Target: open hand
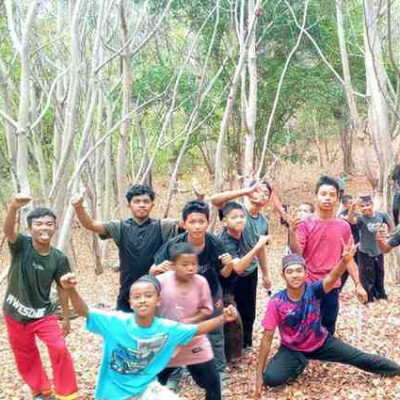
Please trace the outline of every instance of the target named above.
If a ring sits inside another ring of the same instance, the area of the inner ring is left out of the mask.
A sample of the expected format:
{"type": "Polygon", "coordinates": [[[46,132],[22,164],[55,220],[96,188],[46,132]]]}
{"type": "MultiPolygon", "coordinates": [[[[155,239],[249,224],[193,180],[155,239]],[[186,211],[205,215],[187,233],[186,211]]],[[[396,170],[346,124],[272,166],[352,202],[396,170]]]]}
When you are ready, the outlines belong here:
{"type": "Polygon", "coordinates": [[[233,260],[232,256],[228,253],[225,253],[221,255],[220,254],[219,259],[224,266],[233,262],[233,260]]]}
{"type": "Polygon", "coordinates": [[[288,211],[284,212],[282,212],[282,218],[288,223],[290,232],[291,231],[295,231],[296,230],[298,225],[300,224],[301,220],[298,216],[296,209],[289,209],[288,211]]]}
{"type": "Polygon", "coordinates": [[[21,194],[23,193],[19,193],[15,195],[13,199],[12,198],[11,206],[18,209],[24,206],[30,202],[31,201],[31,197],[27,195],[21,194]]]}
{"type": "Polygon", "coordinates": [[[238,315],[235,307],[231,305],[229,305],[229,306],[223,309],[223,314],[225,323],[226,322],[232,322],[236,320],[238,315]]]}
{"type": "Polygon", "coordinates": [[[65,289],[70,289],[76,286],[77,284],[77,280],[74,273],[66,273],[68,274],[64,274],[60,279],[60,285],[65,289]]]}

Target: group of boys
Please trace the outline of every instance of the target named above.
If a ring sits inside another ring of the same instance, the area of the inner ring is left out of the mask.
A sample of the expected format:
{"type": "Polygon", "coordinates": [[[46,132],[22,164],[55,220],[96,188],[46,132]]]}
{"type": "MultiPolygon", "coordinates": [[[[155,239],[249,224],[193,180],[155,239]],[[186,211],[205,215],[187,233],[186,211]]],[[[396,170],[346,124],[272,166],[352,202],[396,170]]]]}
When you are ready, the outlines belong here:
{"type": "MultiPolygon", "coordinates": [[[[58,326],[49,297],[52,282],[56,282],[61,303],[64,333],[69,332],[68,297],[77,315],[87,318],[87,330],[103,336],[104,349],[94,398],[104,400],[127,400],[178,399],[177,395],[165,386],[172,373],[179,367],[186,367],[196,383],[203,389],[207,400],[221,400],[223,376],[227,360],[240,356],[242,349],[252,349],[253,328],[255,319],[258,277],[260,269],[263,286],[270,292],[271,282],[267,263],[268,221],[261,211],[275,194],[269,182],[261,181],[239,190],[220,193],[211,197],[212,204],[219,209],[223,227],[219,237],[209,233],[210,209],[206,202],[198,200],[189,201],[183,208],[181,221],[151,219],[150,214],[154,204],[155,192],[147,185],[133,185],[125,194],[132,218],[104,223],[92,219],[84,207],[84,200],[80,195],[71,200],[81,225],[104,239],[113,239],[118,248],[120,267],[120,287],[116,310],[112,312],[89,308],[76,290],[77,278],[71,271],[66,256],[49,244],[56,231],[56,217],[49,209],[36,209],[27,214],[30,236],[16,233],[17,211],[31,200],[19,194],[12,201],[4,225],[4,231],[9,242],[11,261],[8,286],[3,309],[11,346],[19,373],[30,388],[34,399],[59,399],[70,400],[78,398],[75,374],[71,357],[66,347],[63,333],[58,326]],[[35,340],[36,336],[47,344],[53,369],[53,389],[41,363],[35,340]],[[244,197],[245,202],[241,203],[234,200],[244,197]]],[[[379,289],[379,277],[370,288],[371,275],[360,273],[354,260],[356,250],[349,223],[357,225],[365,245],[358,250],[376,271],[383,263],[375,253],[368,253],[373,246],[363,237],[363,231],[374,224],[376,238],[374,251],[386,252],[400,243],[400,233],[387,240],[378,223],[378,214],[368,215],[362,205],[362,216],[354,213],[355,203],[348,204],[346,219],[336,217],[335,212],[339,196],[339,188],[336,179],[325,176],[316,184],[316,216],[312,204],[304,203],[302,213],[283,209],[276,200],[277,210],[287,223],[290,252],[282,260],[282,275],[287,287],[270,298],[262,324],[264,331],[256,374],[256,394],[260,397],[263,384],[273,386],[284,384],[301,374],[310,358],[345,363],[380,375],[400,375],[400,366],[386,358],[365,353],[346,344],[334,336],[338,311],[342,275],[347,272],[354,282],[357,294],[362,302],[375,298],[385,298],[386,293],[379,289]],[[275,356],[266,364],[276,327],[280,331],[281,345],[275,356]]],[[[382,213],[383,223],[390,223],[382,213]]]]}

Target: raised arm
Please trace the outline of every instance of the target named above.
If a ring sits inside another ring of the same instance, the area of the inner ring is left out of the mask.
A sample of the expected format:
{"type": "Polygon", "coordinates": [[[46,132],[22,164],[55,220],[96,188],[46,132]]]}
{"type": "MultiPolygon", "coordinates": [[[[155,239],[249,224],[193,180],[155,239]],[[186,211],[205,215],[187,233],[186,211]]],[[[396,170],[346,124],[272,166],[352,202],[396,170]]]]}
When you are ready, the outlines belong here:
{"type": "Polygon", "coordinates": [[[270,238],[270,236],[266,235],[261,235],[256,245],[245,255],[239,259],[236,259],[236,262],[235,262],[233,267],[234,271],[238,273],[239,274],[245,271],[247,268],[251,263],[254,257],[258,255],[261,249],[269,242],[270,238]]]}
{"type": "Polygon", "coordinates": [[[227,306],[229,307],[224,308],[222,315],[216,317],[203,322],[197,324],[198,330],[196,335],[206,334],[213,331],[217,328],[223,324],[227,322],[234,322],[237,318],[237,312],[236,308],[231,305],[227,306]]]}
{"type": "Polygon", "coordinates": [[[67,291],[73,307],[75,311],[78,315],[83,317],[87,317],[89,309],[85,302],[80,296],[75,287],[77,283],[76,279],[75,274],[71,273],[67,273],[61,277],[60,282],[61,287],[67,291]]]}
{"type": "Polygon", "coordinates": [[[302,255],[303,250],[300,244],[297,230],[298,226],[301,221],[299,218],[295,209],[292,209],[286,212],[284,210],[281,218],[285,219],[288,224],[289,236],[289,242],[290,250],[294,253],[299,254],[297,255],[302,255]]]}
{"type": "Polygon", "coordinates": [[[3,226],[3,231],[8,241],[12,243],[17,240],[17,236],[16,223],[18,211],[19,209],[30,202],[31,198],[27,196],[21,194],[17,194],[12,200],[9,207],[8,212],[5,218],[3,226]]]}
{"type": "Polygon", "coordinates": [[[322,281],[324,293],[329,293],[334,287],[334,285],[337,281],[343,274],[348,267],[353,263],[353,258],[356,251],[356,247],[354,243],[352,236],[348,243],[344,245],[342,257],[340,261],[330,272],[322,281]]]}
{"type": "Polygon", "coordinates": [[[212,196],[211,199],[212,204],[219,209],[222,209],[225,204],[226,203],[239,197],[246,196],[250,195],[253,191],[257,190],[258,186],[258,184],[253,185],[253,186],[236,190],[218,193],[212,196]]]}
{"type": "Polygon", "coordinates": [[[346,217],[346,219],[349,223],[353,225],[357,225],[358,221],[357,218],[355,214],[355,208],[357,204],[357,201],[353,200],[349,208],[348,213],[346,217]]]}
{"type": "Polygon", "coordinates": [[[78,219],[84,228],[98,234],[102,235],[106,234],[106,230],[104,226],[101,221],[94,220],[87,212],[83,204],[83,196],[79,195],[74,197],[71,201],[71,203],[75,210],[78,219]]]}
{"type": "MultiPolygon", "coordinates": [[[[376,238],[377,244],[380,250],[385,254],[390,252],[394,247],[391,246],[388,242],[388,234],[387,230],[385,226],[382,226],[380,230],[377,233],[376,238]]],[[[396,234],[397,231],[393,233],[396,234]]]]}
{"type": "Polygon", "coordinates": [[[256,376],[256,385],[255,390],[257,398],[260,398],[263,384],[263,372],[265,371],[269,354],[270,352],[272,342],[274,335],[275,330],[264,330],[262,339],[259,350],[259,357],[257,365],[256,376]]]}

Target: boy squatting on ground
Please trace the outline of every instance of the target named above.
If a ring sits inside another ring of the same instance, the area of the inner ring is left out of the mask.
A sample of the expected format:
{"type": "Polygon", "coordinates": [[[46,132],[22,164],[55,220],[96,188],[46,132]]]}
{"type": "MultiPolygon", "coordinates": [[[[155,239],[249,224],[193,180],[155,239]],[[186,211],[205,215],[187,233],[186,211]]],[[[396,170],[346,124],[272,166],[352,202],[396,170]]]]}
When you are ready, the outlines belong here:
{"type": "MultiPolygon", "coordinates": [[[[227,202],[244,196],[248,202],[243,206],[246,216],[246,224],[244,229],[240,236],[241,245],[243,250],[242,255],[246,254],[252,250],[261,236],[268,234],[268,220],[261,212],[263,208],[267,206],[272,192],[270,185],[266,180],[260,182],[256,182],[250,187],[237,190],[224,192],[213,195],[211,199],[212,204],[221,210],[227,202]]],[[[267,289],[271,289],[271,281],[269,275],[267,264],[267,253],[266,246],[263,246],[257,254],[257,258],[253,258],[251,263],[247,268],[237,279],[234,292],[234,299],[241,317],[243,325],[243,347],[247,348],[252,346],[252,335],[256,312],[256,299],[258,276],[258,266],[261,269],[263,284],[267,289]]]]}
{"type": "Polygon", "coordinates": [[[65,334],[69,333],[68,295],[65,290],[60,287],[60,277],[70,271],[68,259],[63,253],[50,245],[51,240],[56,231],[56,217],[51,210],[44,208],[38,208],[31,211],[27,217],[27,223],[31,237],[16,232],[16,221],[18,210],[29,202],[31,198],[18,194],[11,202],[4,224],[4,232],[8,240],[11,257],[11,264],[8,276],[8,284],[3,305],[4,318],[7,328],[10,345],[14,354],[18,370],[21,376],[30,389],[34,399],[54,399],[50,382],[43,367],[38,349],[35,341],[36,337],[45,343],[48,349],[53,371],[53,381],[57,399],[70,400],[77,398],[77,384],[72,359],[67,349],[63,333],[58,324],[57,318],[53,313],[55,308],[50,299],[50,291],[52,282],[56,282],[60,300],[63,317],[63,329],[65,334]]]}
{"type": "MultiPolygon", "coordinates": [[[[170,252],[171,270],[157,276],[161,284],[161,296],[162,300],[158,316],[183,323],[198,323],[209,318],[212,314],[213,308],[211,293],[207,280],[202,276],[197,274],[198,266],[196,250],[190,242],[182,242],[171,246],[170,252]]],[[[196,383],[205,390],[205,400],[222,400],[220,377],[215,364],[211,345],[206,335],[199,335],[189,344],[180,348],[169,363],[167,368],[158,375],[159,382],[164,385],[167,383],[168,379],[177,367],[186,366],[196,383]]]]}
{"type": "Polygon", "coordinates": [[[132,284],[129,294],[129,302],[134,313],[108,312],[89,308],[75,288],[77,281],[74,274],[68,273],[61,278],[61,284],[68,291],[71,302],[78,315],[87,318],[87,330],[103,336],[103,357],[98,377],[95,398],[99,400],[173,400],[179,397],[157,382],[157,375],[165,368],[172,357],[178,346],[188,345],[196,335],[203,335],[214,330],[223,323],[235,320],[237,314],[235,308],[231,306],[224,309],[222,315],[198,324],[183,324],[155,316],[156,310],[161,304],[161,285],[155,277],[148,275],[142,277],[132,284]]]}
{"type": "MultiPolygon", "coordinates": [[[[214,310],[213,315],[215,316],[221,314],[223,306],[222,299],[222,291],[219,279],[219,273],[223,276],[228,276],[232,273],[233,263],[232,257],[227,253],[219,239],[207,232],[209,221],[210,212],[207,203],[195,200],[186,203],[182,211],[182,218],[184,227],[186,232],[171,239],[166,243],[162,247],[155,256],[155,265],[151,267],[150,274],[157,275],[168,271],[171,267],[170,255],[170,250],[173,245],[177,243],[188,242],[192,243],[196,250],[198,257],[198,273],[206,279],[210,287],[214,310]]],[[[211,342],[218,371],[223,373],[225,366],[224,341],[223,329],[222,325],[208,335],[211,342]]]]}
{"type": "Polygon", "coordinates": [[[306,282],[306,264],[303,258],[296,254],[287,255],[283,258],[282,267],[282,276],[286,283],[287,288],[275,294],[269,302],[262,324],[265,329],[260,347],[259,357],[256,380],[256,393],[260,397],[263,383],[269,386],[278,386],[293,380],[301,374],[307,365],[309,359],[337,362],[354,366],[369,372],[389,376],[400,375],[400,365],[379,355],[369,354],[355,348],[345,343],[328,333],[327,329],[321,325],[321,300],[332,290],[342,274],[352,264],[355,247],[352,240],[344,247],[342,259],[327,275],[322,281],[306,282]],[[280,329],[281,345],[278,351],[267,365],[267,361],[276,327],[280,329]]]}
{"type": "Polygon", "coordinates": [[[348,212],[347,219],[351,224],[359,227],[360,238],[360,242],[358,254],[358,262],[360,274],[360,280],[368,294],[368,302],[372,302],[376,299],[387,299],[387,295],[384,286],[384,257],[376,242],[376,235],[379,230],[385,224],[390,232],[393,227],[393,223],[386,212],[373,210],[373,202],[371,196],[361,196],[358,202],[354,201],[351,205],[348,212]],[[359,204],[361,209],[361,215],[355,215],[354,211],[357,204],[359,204]]]}
{"type": "Polygon", "coordinates": [[[148,273],[154,262],[154,256],[164,242],[178,233],[177,221],[165,219],[160,220],[150,218],[150,213],[154,206],[155,192],[148,185],[134,184],[126,193],[127,204],[133,216],[129,219],[104,222],[93,220],[84,207],[82,196],[76,196],[72,201],[77,216],[83,227],[95,233],[99,234],[101,239],[113,239],[118,247],[119,255],[120,279],[120,288],[117,301],[117,309],[126,312],[130,312],[129,299],[129,289],[132,283],[142,276],[148,273]]]}
{"type": "MultiPolygon", "coordinates": [[[[343,249],[343,243],[347,243],[351,236],[351,231],[348,223],[342,219],[335,216],[335,210],[339,197],[339,187],[335,179],[327,176],[322,176],[316,184],[316,215],[308,218],[304,221],[299,221],[295,212],[289,212],[284,215],[289,224],[290,244],[292,252],[303,256],[307,265],[307,280],[313,282],[324,278],[340,260],[343,249]]],[[[340,280],[335,283],[334,288],[321,302],[322,325],[333,335],[335,331],[339,307],[339,291],[341,284],[340,280]]],[[[355,285],[357,295],[360,301],[364,303],[367,301],[367,294],[360,282],[357,265],[353,262],[348,268],[349,273],[355,285]]]]}

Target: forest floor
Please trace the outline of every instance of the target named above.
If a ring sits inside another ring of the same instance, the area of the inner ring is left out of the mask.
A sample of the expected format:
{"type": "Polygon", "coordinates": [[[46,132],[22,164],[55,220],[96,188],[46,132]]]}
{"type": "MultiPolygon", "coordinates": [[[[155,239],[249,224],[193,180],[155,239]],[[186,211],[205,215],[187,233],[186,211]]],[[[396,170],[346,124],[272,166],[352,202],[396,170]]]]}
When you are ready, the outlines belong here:
{"type": "MultiPolygon", "coordinates": [[[[315,399],[340,400],[344,399],[355,400],[391,400],[400,399],[400,377],[392,378],[383,378],[365,373],[350,367],[329,363],[310,362],[303,375],[293,383],[280,390],[266,390],[263,395],[263,399],[271,399],[310,400],[315,399]]],[[[369,352],[375,352],[389,357],[400,363],[400,287],[388,282],[387,287],[390,300],[377,302],[367,306],[360,305],[353,294],[352,283],[348,282],[341,296],[337,333],[338,337],[369,352]]],[[[102,275],[96,276],[94,272],[94,263],[90,237],[75,225],[73,238],[77,257],[77,274],[79,281],[79,290],[86,301],[92,306],[113,307],[118,289],[118,273],[107,267],[102,275]]],[[[102,343],[100,338],[86,331],[83,319],[74,319],[72,323],[72,331],[66,340],[73,357],[79,384],[80,399],[85,400],[93,399],[96,377],[101,358],[102,343]]],[[[260,340],[262,333],[260,322],[263,317],[268,299],[265,291],[260,285],[258,293],[258,300],[254,347],[239,360],[228,366],[227,373],[228,377],[224,382],[224,400],[248,400],[253,399],[254,378],[260,340]]],[[[20,378],[16,370],[14,360],[8,343],[4,321],[0,318],[0,399],[15,400],[29,400],[29,391],[20,378]]],[[[295,167],[282,171],[277,182],[283,201],[298,205],[300,201],[311,201],[313,184],[321,172],[313,168],[305,166],[299,174],[295,167]]],[[[271,217],[271,230],[274,240],[269,249],[269,263],[275,292],[284,286],[279,274],[282,251],[285,245],[286,231],[279,226],[276,216],[271,217]]],[[[188,378],[184,378],[180,396],[185,399],[198,400],[203,398],[201,392],[188,378]]],[[[188,181],[176,200],[172,216],[178,216],[181,205],[191,197],[188,181]]],[[[349,182],[349,193],[368,192],[368,185],[364,178],[356,178],[349,182]]],[[[5,245],[1,250],[0,276],[7,263],[7,249],[5,245]]],[[[42,343],[38,343],[48,372],[50,367],[46,350],[42,343]]],[[[155,186],[160,193],[158,197],[162,204],[164,185],[157,181],[155,186]]],[[[114,248],[108,265],[114,263],[117,257],[114,248]]],[[[276,334],[273,344],[273,351],[279,346],[279,339],[276,334]]],[[[0,298],[3,299],[5,287],[4,281],[0,288],[0,298]]],[[[154,212],[154,216],[161,216],[161,204],[154,212]]],[[[387,262],[387,270],[391,268],[391,257],[387,262]]]]}

